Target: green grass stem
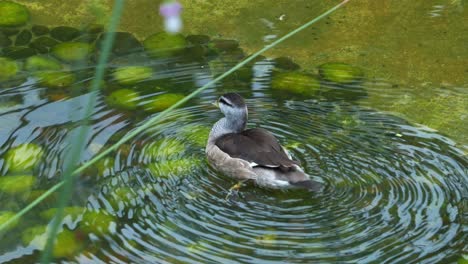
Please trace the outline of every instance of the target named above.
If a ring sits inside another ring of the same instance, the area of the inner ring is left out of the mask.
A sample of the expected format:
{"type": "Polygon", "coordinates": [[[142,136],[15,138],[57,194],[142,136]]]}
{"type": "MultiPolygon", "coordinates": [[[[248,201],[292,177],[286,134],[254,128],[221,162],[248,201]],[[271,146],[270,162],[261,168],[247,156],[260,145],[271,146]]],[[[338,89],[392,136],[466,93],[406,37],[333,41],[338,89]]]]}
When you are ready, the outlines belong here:
{"type": "Polygon", "coordinates": [[[109,33],[105,35],[105,38],[102,44],[101,51],[95,71],[94,77],[91,83],[91,89],[90,98],[85,108],[83,119],[85,123],[78,128],[76,135],[72,135],[70,152],[70,156],[64,161],[64,179],[58,184],[51,189],[58,189],[63,186],[60,193],[57,205],[57,210],[51,223],[51,227],[47,239],[46,245],[41,257],[41,262],[46,264],[50,263],[56,237],[61,224],[64,212],[64,208],[68,203],[71,196],[73,185],[72,177],[78,173],[75,172],[78,163],[86,146],[84,143],[90,131],[90,120],[97,101],[97,92],[100,88],[101,81],[103,80],[108,58],[109,58],[115,37],[115,33],[120,20],[124,4],[124,0],[116,0],[111,16],[108,29],[109,33]]]}

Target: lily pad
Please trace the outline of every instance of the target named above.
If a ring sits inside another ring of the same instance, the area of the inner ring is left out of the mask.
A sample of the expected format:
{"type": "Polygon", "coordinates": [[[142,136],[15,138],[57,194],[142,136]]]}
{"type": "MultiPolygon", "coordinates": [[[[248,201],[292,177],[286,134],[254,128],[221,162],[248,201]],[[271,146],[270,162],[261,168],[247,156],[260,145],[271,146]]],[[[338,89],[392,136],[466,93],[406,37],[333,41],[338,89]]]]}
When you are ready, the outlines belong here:
{"type": "Polygon", "coordinates": [[[38,72],[34,74],[38,78],[40,83],[47,87],[52,88],[62,88],[71,86],[75,81],[75,76],[73,73],[67,72],[59,72],[46,71],[42,72],[38,72]]]}
{"type": "MultiPolygon", "coordinates": [[[[112,48],[112,52],[119,56],[122,55],[133,53],[142,49],[142,45],[131,33],[125,32],[115,32],[115,39],[114,44],[112,48]]],[[[108,33],[103,33],[99,38],[98,43],[101,43],[108,33]]]]}
{"type": "Polygon", "coordinates": [[[361,69],[357,67],[345,63],[335,62],[331,62],[323,64],[319,67],[319,73],[322,78],[328,81],[333,82],[339,84],[348,84],[360,81],[363,79],[363,73],[361,69]]]}
{"type": "Polygon", "coordinates": [[[9,37],[4,34],[5,33],[0,32],[0,49],[5,47],[9,47],[12,43],[12,42],[9,37]]]}
{"type": "Polygon", "coordinates": [[[168,94],[164,94],[153,97],[148,103],[144,105],[145,112],[146,111],[153,112],[157,112],[162,111],[168,108],[179,101],[184,98],[184,95],[175,93],[166,93],[168,94]]]}
{"type": "MultiPolygon", "coordinates": [[[[70,216],[74,221],[86,211],[86,208],[82,207],[71,206],[69,207],[65,207],[63,208],[64,212],[63,216],[65,217],[70,216]]],[[[57,211],[57,208],[50,208],[40,213],[40,217],[46,220],[51,220],[55,215],[57,211]]]]}
{"type": "Polygon", "coordinates": [[[0,26],[4,26],[8,27],[15,26],[20,26],[26,24],[29,20],[29,13],[26,7],[20,4],[10,1],[0,1],[0,26]]]}
{"type": "Polygon", "coordinates": [[[40,56],[36,55],[38,56],[33,56],[28,58],[26,61],[25,65],[25,69],[29,71],[53,71],[62,69],[62,67],[60,63],[54,59],[48,57],[40,56]]]}
{"type": "MultiPolygon", "coordinates": [[[[55,258],[69,258],[74,256],[80,252],[83,247],[83,242],[76,236],[75,232],[65,229],[64,229],[58,233],[56,239],[53,249],[52,254],[55,258]]],[[[38,225],[25,229],[22,233],[21,238],[24,245],[29,246],[31,245],[40,250],[42,250],[45,248],[47,241],[47,226],[43,225],[38,225]]]]}
{"type": "Polygon", "coordinates": [[[128,89],[120,89],[113,92],[108,96],[107,96],[105,100],[109,106],[114,107],[120,109],[133,110],[137,108],[139,99],[139,94],[136,92],[132,90],[128,89]]]}
{"type": "Polygon", "coordinates": [[[25,229],[22,233],[21,237],[22,241],[25,246],[32,245],[41,250],[45,247],[47,240],[47,226],[43,225],[38,225],[40,226],[35,226],[25,229]]]}
{"type": "Polygon", "coordinates": [[[23,30],[16,36],[15,45],[18,46],[28,45],[32,38],[32,33],[28,30],[23,30]]]}
{"type": "Polygon", "coordinates": [[[152,68],[148,67],[140,66],[128,66],[126,67],[118,68],[113,74],[114,77],[119,84],[124,85],[132,85],[143,81],[148,79],[152,76],[153,72],[152,73],[152,68]]]}
{"type": "Polygon", "coordinates": [[[70,231],[71,230],[64,229],[57,235],[53,250],[53,256],[56,258],[70,258],[76,255],[80,252],[83,247],[83,242],[77,238],[74,232],[70,231]]]}
{"type": "Polygon", "coordinates": [[[50,32],[50,35],[55,39],[63,42],[70,41],[76,38],[80,35],[80,31],[77,29],[72,27],[64,26],[54,27],[50,32]]]}
{"type": "Polygon", "coordinates": [[[30,47],[34,49],[39,53],[48,53],[51,49],[53,47],[59,43],[58,41],[47,36],[42,36],[33,40],[29,45],[30,47]]]}
{"type": "Polygon", "coordinates": [[[178,34],[171,34],[164,32],[160,32],[150,36],[143,42],[143,46],[150,56],[158,58],[161,57],[168,57],[180,54],[184,50],[187,45],[187,43],[185,39],[182,35],[178,34]]]}
{"type": "Polygon", "coordinates": [[[82,222],[80,224],[81,229],[87,233],[100,234],[107,234],[113,232],[115,229],[116,222],[116,218],[103,210],[97,211],[88,211],[83,214],[82,222]]]}
{"type": "Polygon", "coordinates": [[[0,57],[0,81],[5,81],[11,79],[16,75],[19,70],[19,66],[18,65],[15,61],[8,58],[4,58],[0,57]]]}
{"type": "Polygon", "coordinates": [[[32,188],[36,182],[36,177],[31,175],[15,175],[13,176],[4,176],[0,177],[0,192],[2,192],[10,194],[20,194],[28,191],[32,189],[32,188]]]}
{"type": "Polygon", "coordinates": [[[93,48],[89,43],[79,42],[65,42],[57,45],[52,48],[53,55],[62,60],[68,62],[73,62],[80,61],[86,59],[88,55],[92,52],[93,48]]]}
{"type": "Polygon", "coordinates": [[[40,36],[48,34],[50,31],[48,27],[47,26],[39,25],[33,25],[31,29],[35,36],[40,36]]]}
{"type": "MultiPolygon", "coordinates": [[[[15,214],[14,212],[6,211],[0,211],[0,225],[4,224],[5,223],[11,219],[11,218],[15,216],[15,214]]],[[[18,225],[16,224],[20,221],[16,220],[7,225],[5,230],[9,230],[13,228],[18,225]]]]}
{"type": "Polygon", "coordinates": [[[274,75],[272,79],[271,86],[274,91],[286,92],[290,92],[296,94],[308,96],[313,96],[317,94],[320,90],[320,83],[318,79],[310,75],[298,72],[285,72],[283,73],[279,73],[274,75]]]}
{"type": "Polygon", "coordinates": [[[37,53],[35,49],[28,47],[16,47],[12,46],[12,47],[5,48],[3,51],[5,57],[7,57],[16,60],[27,58],[36,54],[37,53]]]}
{"type": "Polygon", "coordinates": [[[10,171],[15,172],[28,171],[34,168],[38,164],[41,159],[43,155],[43,149],[39,146],[35,144],[31,143],[25,143],[10,149],[6,152],[5,158],[5,162],[8,167],[10,171]]]}

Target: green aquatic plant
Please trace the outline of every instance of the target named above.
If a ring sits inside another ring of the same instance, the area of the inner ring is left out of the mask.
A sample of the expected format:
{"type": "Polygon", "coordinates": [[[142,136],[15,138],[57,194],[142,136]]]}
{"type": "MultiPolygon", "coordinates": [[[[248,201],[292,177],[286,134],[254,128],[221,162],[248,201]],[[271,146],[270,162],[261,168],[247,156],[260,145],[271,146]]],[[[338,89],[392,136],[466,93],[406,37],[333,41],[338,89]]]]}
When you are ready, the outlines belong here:
{"type": "Polygon", "coordinates": [[[7,47],[11,46],[13,42],[12,41],[7,35],[2,32],[0,32],[0,47],[4,48],[7,47]]]}
{"type": "Polygon", "coordinates": [[[31,31],[28,29],[23,29],[16,35],[15,40],[15,46],[23,46],[28,44],[31,40],[33,36],[31,31]]]}
{"type": "Polygon", "coordinates": [[[88,211],[83,214],[82,219],[80,223],[80,229],[87,233],[98,234],[107,234],[112,232],[115,227],[117,220],[114,216],[109,213],[102,210],[96,211],[88,211]]]}
{"type": "Polygon", "coordinates": [[[93,46],[88,43],[82,42],[66,42],[55,45],[52,49],[52,54],[56,57],[66,62],[73,62],[80,61],[86,59],[93,49],[93,46]]]}
{"type": "Polygon", "coordinates": [[[35,36],[40,36],[48,34],[50,31],[48,27],[47,26],[39,25],[33,25],[31,29],[35,36]]]}
{"type": "Polygon", "coordinates": [[[37,53],[33,48],[20,46],[13,46],[3,49],[4,56],[15,60],[19,60],[24,59],[37,54],[37,53]]]}
{"type": "Polygon", "coordinates": [[[3,230],[4,232],[4,229],[8,230],[13,228],[18,225],[19,221],[19,219],[15,219],[15,214],[14,212],[6,211],[0,211],[0,225],[4,226],[4,228],[0,229],[0,233],[1,235],[3,230]]]}
{"type": "Polygon", "coordinates": [[[80,35],[80,31],[77,29],[72,27],[64,26],[59,26],[50,30],[50,36],[57,40],[64,42],[70,41],[76,38],[80,35]]]}
{"type": "Polygon", "coordinates": [[[133,110],[137,108],[139,99],[139,94],[136,92],[132,90],[128,89],[120,89],[113,92],[108,96],[107,96],[105,100],[108,105],[119,109],[133,110]]]}
{"type": "Polygon", "coordinates": [[[23,46],[29,44],[32,38],[32,33],[28,30],[24,29],[26,30],[22,30],[16,37],[15,42],[15,46],[23,46]]]}
{"type": "Polygon", "coordinates": [[[148,102],[143,106],[145,111],[152,112],[159,112],[164,110],[168,108],[184,98],[184,95],[180,94],[171,93],[167,93],[167,94],[158,95],[150,99],[150,101],[148,102]]]}
{"type": "Polygon", "coordinates": [[[83,248],[83,242],[79,239],[77,239],[75,232],[65,229],[58,233],[56,237],[56,242],[53,247],[52,253],[55,258],[70,258],[74,256],[80,252],[83,248]]]}
{"type": "MultiPolygon", "coordinates": [[[[64,215],[69,216],[74,220],[76,219],[83,214],[86,210],[87,209],[83,207],[72,206],[68,207],[63,207],[64,215]]],[[[42,212],[38,215],[45,220],[50,220],[55,216],[57,212],[57,208],[50,208],[42,212]]]]}
{"type": "MultiPolygon", "coordinates": [[[[53,193],[63,187],[61,194],[66,193],[71,193],[71,176],[79,174],[132,138],[151,127],[162,119],[168,116],[171,111],[188,101],[204,90],[223,79],[237,70],[255,59],[261,54],[301,31],[309,27],[346,4],[350,0],[345,0],[306,23],[284,35],[240,62],[228,71],[207,83],[165,110],[152,118],[122,138],[117,142],[79,167],[75,169],[70,165],[64,173],[67,177],[62,181],[53,186],[39,197],[9,219],[0,224],[0,231],[4,230],[12,223],[28,212],[46,198],[53,193]]],[[[92,86],[94,91],[96,91],[104,75],[105,63],[109,55],[112,44],[112,38],[110,37],[103,44],[104,49],[100,56],[92,86]]],[[[76,146],[84,145],[79,142],[84,142],[86,131],[82,129],[75,141],[74,147],[70,153],[75,153],[68,162],[75,165],[78,161],[81,153],[80,148],[76,149],[76,146]]],[[[49,263],[50,253],[53,248],[54,237],[58,230],[58,221],[53,225],[57,227],[54,233],[53,230],[49,233],[48,244],[42,258],[42,262],[49,263]]],[[[110,32],[114,32],[123,6],[123,0],[117,0],[114,9],[111,23],[110,32]]],[[[96,100],[95,97],[91,97],[90,103],[86,107],[86,117],[89,118],[96,100]]],[[[59,210],[56,212],[63,215],[63,208],[68,200],[61,195],[59,210]]],[[[84,126],[85,130],[88,127],[84,126]]]]}
{"type": "Polygon", "coordinates": [[[46,243],[47,235],[46,237],[47,226],[43,225],[37,225],[39,226],[35,226],[27,228],[22,232],[21,237],[22,241],[25,246],[33,245],[35,247],[39,249],[43,249],[46,243]]]}
{"type": "Polygon", "coordinates": [[[20,194],[25,192],[30,191],[36,182],[36,177],[32,175],[14,175],[12,176],[4,176],[0,177],[0,192],[6,193],[11,195],[14,194],[20,194]]]}
{"type": "Polygon", "coordinates": [[[0,1],[0,26],[4,26],[8,27],[15,26],[20,26],[26,24],[29,20],[29,12],[26,7],[20,4],[10,1],[0,1]]]}
{"type": "Polygon", "coordinates": [[[0,57],[0,82],[3,81],[5,81],[11,79],[17,74],[19,70],[19,66],[15,61],[8,58],[6,58],[0,57]]]}
{"type": "Polygon", "coordinates": [[[29,45],[30,47],[34,49],[39,53],[47,53],[55,46],[59,43],[58,41],[47,36],[42,36],[33,40],[29,45]]]}
{"type": "MultiPolygon", "coordinates": [[[[54,257],[59,258],[69,258],[74,256],[81,251],[83,247],[83,243],[74,232],[66,229],[63,229],[57,236],[56,241],[57,241],[53,248],[52,253],[54,257]]],[[[26,229],[22,232],[21,237],[22,242],[26,246],[33,246],[39,250],[43,250],[46,245],[47,241],[47,226],[43,225],[38,225],[26,229]]]]}
{"type": "Polygon", "coordinates": [[[5,163],[8,167],[9,171],[16,172],[21,172],[28,171],[34,168],[38,164],[41,159],[43,155],[43,151],[42,147],[32,143],[24,143],[8,150],[5,155],[5,163]]]}
{"type": "Polygon", "coordinates": [[[38,56],[33,56],[28,58],[25,63],[25,69],[29,71],[57,71],[62,69],[62,65],[57,61],[54,59],[48,57],[42,56],[36,55],[38,56]]]}
{"type": "Polygon", "coordinates": [[[128,67],[124,67],[116,69],[113,74],[114,77],[117,82],[122,85],[133,85],[139,82],[141,82],[148,79],[152,77],[153,71],[152,73],[152,68],[148,67],[140,66],[126,66],[128,67]]]}
{"type": "Polygon", "coordinates": [[[74,74],[70,72],[58,71],[42,71],[40,72],[36,72],[34,75],[38,80],[41,84],[49,88],[62,88],[69,87],[74,83],[76,78],[74,74]]]}
{"type": "Polygon", "coordinates": [[[174,56],[180,54],[184,50],[187,45],[187,43],[185,39],[182,35],[178,34],[171,34],[164,32],[160,32],[150,36],[143,42],[143,46],[150,56],[157,58],[164,57],[174,56]]]}

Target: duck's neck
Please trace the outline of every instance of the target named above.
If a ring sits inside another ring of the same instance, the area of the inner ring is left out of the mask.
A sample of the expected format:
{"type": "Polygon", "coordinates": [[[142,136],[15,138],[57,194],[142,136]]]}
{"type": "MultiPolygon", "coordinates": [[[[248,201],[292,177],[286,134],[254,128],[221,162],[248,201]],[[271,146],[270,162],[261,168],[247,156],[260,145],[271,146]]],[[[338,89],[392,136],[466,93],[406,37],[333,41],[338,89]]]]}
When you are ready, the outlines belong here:
{"type": "Polygon", "coordinates": [[[233,117],[227,116],[223,118],[222,118],[215,123],[212,128],[209,137],[209,143],[213,143],[219,138],[224,135],[231,133],[239,133],[243,131],[245,129],[247,121],[247,113],[240,118],[238,117],[233,117]]]}

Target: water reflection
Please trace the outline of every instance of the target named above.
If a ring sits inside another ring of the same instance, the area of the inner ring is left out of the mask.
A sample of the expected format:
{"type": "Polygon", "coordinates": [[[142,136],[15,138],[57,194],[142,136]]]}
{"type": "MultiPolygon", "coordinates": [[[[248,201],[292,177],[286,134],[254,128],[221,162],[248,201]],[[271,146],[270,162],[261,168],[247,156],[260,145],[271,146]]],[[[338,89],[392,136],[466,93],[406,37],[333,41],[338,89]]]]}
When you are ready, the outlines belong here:
{"type": "MultiPolygon", "coordinates": [[[[67,208],[63,228],[58,238],[61,248],[55,248],[54,255],[59,260],[118,262],[194,263],[323,262],[344,261],[366,263],[382,260],[390,262],[414,261],[429,263],[455,260],[464,248],[467,236],[464,231],[466,219],[466,157],[453,141],[431,129],[411,124],[403,119],[357,105],[359,98],[319,96],[301,100],[273,92],[270,85],[272,69],[276,67],[273,61],[263,59],[253,65],[252,81],[237,76],[209,89],[186,106],[176,111],[163,122],[122,146],[110,156],[84,172],[77,182],[71,207],[67,208]],[[299,191],[271,191],[247,185],[235,199],[225,200],[226,192],[233,182],[209,168],[204,158],[204,145],[210,126],[220,117],[217,109],[210,108],[210,102],[228,89],[232,86],[246,98],[250,110],[249,127],[261,126],[273,132],[310,174],[326,183],[326,192],[315,194],[299,191]]],[[[2,193],[1,211],[13,211],[22,207],[58,179],[66,138],[81,123],[74,117],[89,94],[50,102],[35,82],[21,89],[5,91],[5,100],[16,102],[0,115],[1,120],[15,120],[2,127],[3,146],[10,146],[30,141],[45,148],[45,162],[33,172],[40,180],[31,190],[10,196],[2,193]]],[[[3,235],[1,261],[35,261],[43,244],[43,235],[56,202],[52,198],[30,213],[14,227],[20,231],[3,235]]],[[[111,108],[105,101],[108,92],[104,90],[93,117],[92,136],[88,139],[85,160],[119,139],[148,118],[152,113],[111,108]]],[[[177,92],[183,92],[191,86],[206,83],[212,76],[206,67],[199,64],[180,64],[175,68],[160,71],[147,82],[162,81],[179,84],[177,92]]],[[[383,82],[338,86],[344,92],[355,89],[378,90],[389,85],[383,82]]],[[[137,84],[145,98],[160,94],[163,90],[145,90],[145,82],[137,84]]]]}

